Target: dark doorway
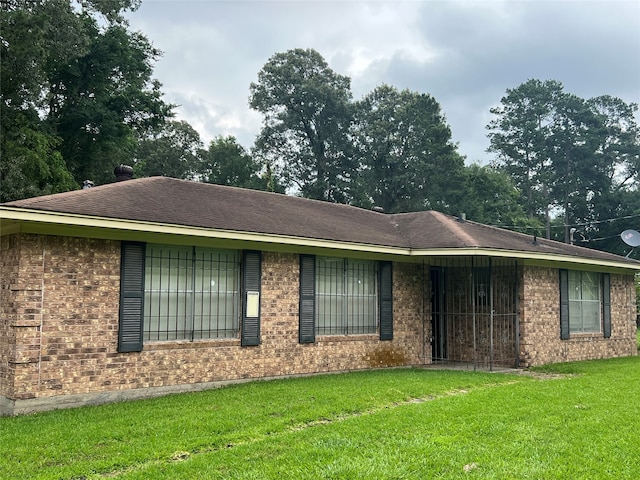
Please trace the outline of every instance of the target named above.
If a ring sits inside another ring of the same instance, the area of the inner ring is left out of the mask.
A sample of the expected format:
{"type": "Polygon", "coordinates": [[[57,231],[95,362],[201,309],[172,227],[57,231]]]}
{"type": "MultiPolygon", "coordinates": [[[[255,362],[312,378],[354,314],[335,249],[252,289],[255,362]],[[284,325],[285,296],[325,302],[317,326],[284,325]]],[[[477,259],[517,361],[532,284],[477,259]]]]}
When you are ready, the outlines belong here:
{"type": "Polygon", "coordinates": [[[430,265],[431,301],[431,341],[433,362],[460,363],[475,367],[492,369],[494,365],[514,367],[518,365],[518,263],[508,259],[496,259],[484,257],[467,257],[463,258],[442,259],[435,265],[430,265]]]}

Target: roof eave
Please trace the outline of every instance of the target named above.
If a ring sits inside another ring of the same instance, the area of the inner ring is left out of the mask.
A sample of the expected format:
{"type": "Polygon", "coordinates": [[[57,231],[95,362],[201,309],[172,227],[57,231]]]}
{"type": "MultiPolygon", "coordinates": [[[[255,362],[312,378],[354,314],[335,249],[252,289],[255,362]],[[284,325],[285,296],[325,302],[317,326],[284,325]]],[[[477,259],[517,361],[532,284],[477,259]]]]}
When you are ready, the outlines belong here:
{"type": "Polygon", "coordinates": [[[410,255],[417,257],[451,257],[480,256],[518,259],[527,264],[538,265],[546,265],[562,263],[568,265],[593,266],[604,267],[619,270],[633,270],[640,271],[640,262],[636,263],[621,261],[602,259],[582,257],[544,252],[524,251],[482,247],[457,247],[451,248],[417,249],[411,251],[410,255]]]}
{"type": "MultiPolygon", "coordinates": [[[[85,236],[96,236],[97,229],[103,231],[102,238],[122,239],[122,232],[151,234],[178,237],[213,239],[241,242],[246,245],[278,245],[282,251],[282,246],[329,250],[336,250],[373,253],[379,255],[395,255],[406,256],[410,255],[410,249],[401,247],[312,238],[266,233],[218,229],[214,228],[168,224],[153,222],[82,215],[69,213],[34,210],[0,206],[0,220],[2,227],[0,231],[2,235],[20,232],[39,233],[47,226],[61,226],[75,230],[76,234],[82,229],[86,229],[85,236]]],[[[54,230],[45,233],[56,234],[54,230]]]]}
{"type": "Polygon", "coordinates": [[[569,265],[594,266],[616,269],[640,271],[640,263],[582,257],[541,252],[511,250],[482,247],[452,247],[416,249],[400,247],[283,235],[178,225],[134,220],[120,219],[4,206],[0,206],[0,235],[6,235],[19,232],[57,234],[52,228],[73,230],[73,234],[81,234],[88,237],[123,239],[129,234],[134,233],[172,237],[213,239],[238,242],[248,245],[277,247],[276,250],[293,249],[309,249],[360,252],[379,255],[390,255],[402,257],[409,261],[427,257],[447,257],[480,256],[522,259],[524,263],[553,264],[562,263],[569,265]]]}

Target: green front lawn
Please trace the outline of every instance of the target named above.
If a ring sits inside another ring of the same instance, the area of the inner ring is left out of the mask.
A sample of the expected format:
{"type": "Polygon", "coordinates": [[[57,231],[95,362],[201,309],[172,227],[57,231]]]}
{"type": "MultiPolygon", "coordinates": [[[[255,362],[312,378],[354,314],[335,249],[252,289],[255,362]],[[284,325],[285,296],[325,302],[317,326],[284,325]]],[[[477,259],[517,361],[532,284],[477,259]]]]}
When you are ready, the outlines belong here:
{"type": "Polygon", "coordinates": [[[555,365],[536,370],[534,375],[405,369],[330,375],[242,384],[204,392],[10,418],[0,418],[0,478],[13,479],[190,479],[195,478],[294,479],[428,479],[433,478],[552,479],[637,478],[640,466],[640,357],[555,365]]]}

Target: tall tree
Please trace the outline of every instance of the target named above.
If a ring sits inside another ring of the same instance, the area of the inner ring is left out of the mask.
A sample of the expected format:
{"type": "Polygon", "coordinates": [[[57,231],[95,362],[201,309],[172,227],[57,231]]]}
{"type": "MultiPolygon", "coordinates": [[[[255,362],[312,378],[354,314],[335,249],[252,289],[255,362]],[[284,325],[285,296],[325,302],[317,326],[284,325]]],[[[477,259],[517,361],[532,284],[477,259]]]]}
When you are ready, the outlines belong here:
{"type": "Polygon", "coordinates": [[[151,79],[152,65],[159,54],[142,34],[129,32],[121,14],[124,10],[137,8],[140,0],[89,0],[78,3],[68,0],[8,0],[0,11],[0,54],[2,135],[0,139],[0,179],[3,185],[3,200],[24,196],[68,190],[88,178],[100,183],[111,180],[114,165],[132,160],[136,140],[140,132],[163,121],[172,108],[162,101],[158,83],[151,79]]]}
{"type": "Polygon", "coordinates": [[[360,170],[357,183],[358,203],[365,205],[370,202],[374,205],[383,207],[385,211],[392,213],[431,209],[446,211],[457,208],[453,203],[462,185],[462,172],[464,161],[451,139],[451,132],[440,110],[440,106],[432,96],[406,90],[399,91],[390,85],[380,85],[356,104],[352,134],[360,170]]]}
{"type": "Polygon", "coordinates": [[[501,167],[511,176],[522,193],[524,205],[528,215],[533,218],[541,214],[545,216],[548,224],[551,201],[549,187],[551,165],[547,149],[552,132],[550,127],[556,102],[559,97],[563,95],[563,87],[561,83],[553,80],[543,81],[531,79],[514,89],[508,89],[506,96],[501,99],[501,105],[491,109],[491,113],[498,117],[488,124],[490,144],[489,151],[497,154],[495,165],[501,167]]]}
{"type": "Polygon", "coordinates": [[[464,198],[460,199],[459,204],[460,211],[465,213],[469,219],[483,223],[498,226],[502,226],[525,233],[542,233],[543,224],[537,220],[528,217],[521,202],[521,196],[511,177],[504,172],[491,166],[483,166],[474,163],[464,169],[464,186],[461,190],[464,198]]]}
{"type": "Polygon", "coordinates": [[[89,23],[86,32],[90,40],[87,52],[70,63],[62,65],[51,77],[51,97],[48,121],[62,139],[61,151],[70,170],[78,180],[88,178],[100,183],[111,181],[111,172],[113,165],[130,162],[135,153],[137,139],[162,123],[170,114],[171,106],[162,102],[159,82],[151,81],[152,63],[159,54],[142,34],[129,32],[123,25],[114,25],[102,30],[94,23],[89,23]]]}
{"type": "Polygon", "coordinates": [[[198,133],[186,121],[168,121],[161,130],[142,140],[138,144],[134,169],[136,176],[166,176],[183,179],[195,179],[201,174],[203,167],[203,144],[198,133]]]}
{"type": "Polygon", "coordinates": [[[509,90],[500,107],[491,110],[499,117],[489,124],[490,150],[498,154],[495,164],[511,175],[524,196],[529,216],[546,212],[547,236],[551,236],[551,224],[561,227],[562,233],[553,237],[568,242],[572,240],[572,229],[580,240],[595,248],[618,249],[608,242],[595,243],[603,239],[616,237],[606,232],[613,218],[635,215],[632,205],[638,205],[638,168],[640,164],[640,137],[635,117],[637,106],[609,96],[602,96],[587,100],[565,92],[559,82],[530,80],[513,90],[509,90]],[[550,211],[554,211],[556,219],[551,217],[550,211]]]}
{"type": "Polygon", "coordinates": [[[349,78],[335,73],[320,54],[312,49],[296,49],[273,55],[258,73],[258,81],[250,84],[250,106],[263,114],[263,126],[253,151],[264,163],[280,170],[287,182],[305,197],[347,204],[351,196],[350,185],[352,166],[347,138],[350,120],[349,107],[351,95],[349,78]]]}
{"type": "Polygon", "coordinates": [[[202,180],[206,182],[246,188],[284,193],[285,189],[268,170],[261,174],[262,165],[249,155],[244,147],[238,143],[234,136],[219,136],[210,142],[208,149],[204,152],[203,159],[202,180]]]}

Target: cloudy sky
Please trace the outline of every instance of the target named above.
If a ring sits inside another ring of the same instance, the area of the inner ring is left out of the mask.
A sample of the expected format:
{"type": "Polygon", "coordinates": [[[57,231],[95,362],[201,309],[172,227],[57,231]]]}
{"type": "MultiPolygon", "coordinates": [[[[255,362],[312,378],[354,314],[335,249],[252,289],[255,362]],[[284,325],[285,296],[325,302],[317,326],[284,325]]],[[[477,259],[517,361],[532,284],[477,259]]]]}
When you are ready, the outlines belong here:
{"type": "Polygon", "coordinates": [[[432,95],[440,104],[466,162],[489,162],[485,125],[493,118],[488,109],[498,104],[508,88],[514,88],[531,78],[562,81],[566,92],[585,98],[606,94],[616,96],[629,103],[640,103],[640,2],[636,0],[579,1],[575,0],[494,0],[473,1],[453,0],[397,1],[225,1],[203,0],[144,0],[137,11],[127,15],[132,29],[142,31],[164,54],[155,67],[155,76],[163,85],[166,101],[180,105],[177,110],[178,118],[192,124],[206,144],[217,135],[234,135],[245,148],[250,148],[261,126],[261,115],[248,107],[249,85],[272,55],[295,48],[313,48],[320,53],[337,73],[351,77],[353,98],[358,99],[382,83],[432,95]]]}

